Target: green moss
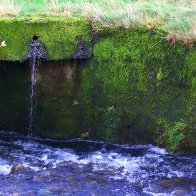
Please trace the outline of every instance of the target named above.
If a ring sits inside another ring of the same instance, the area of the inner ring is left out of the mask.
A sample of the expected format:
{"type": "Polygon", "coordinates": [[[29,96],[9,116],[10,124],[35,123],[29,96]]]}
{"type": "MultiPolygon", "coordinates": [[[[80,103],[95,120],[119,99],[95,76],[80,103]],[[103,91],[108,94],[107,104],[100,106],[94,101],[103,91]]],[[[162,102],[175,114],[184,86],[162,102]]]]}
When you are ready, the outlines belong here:
{"type": "MultiPolygon", "coordinates": [[[[104,29],[98,33],[98,38],[93,51],[94,57],[89,68],[83,70],[83,76],[82,91],[80,99],[81,106],[86,108],[85,116],[86,126],[89,129],[94,131],[103,138],[103,130],[105,131],[105,139],[107,140],[108,131],[107,127],[103,129],[101,125],[107,124],[104,117],[104,111],[113,106],[114,106],[120,120],[116,121],[114,130],[119,130],[118,136],[124,134],[126,138],[123,139],[126,141],[136,141],[140,143],[143,141],[159,141],[165,147],[172,152],[179,148],[181,142],[185,136],[189,135],[189,141],[193,140],[193,121],[194,92],[193,65],[195,56],[193,47],[191,50],[180,43],[171,44],[162,38],[162,33],[153,34],[144,29],[127,30],[123,29],[112,30],[110,29],[104,29]],[[173,139],[178,126],[182,119],[186,126],[174,140],[173,139]],[[126,128],[127,133],[123,133],[126,128]]],[[[115,135],[110,128],[110,135],[115,135]]]]}
{"type": "Polygon", "coordinates": [[[184,72],[186,73],[190,87],[189,98],[187,103],[188,105],[188,117],[187,119],[188,123],[188,127],[186,132],[186,136],[189,142],[189,145],[194,149],[196,149],[196,132],[195,128],[196,116],[195,111],[196,103],[195,105],[196,95],[196,76],[195,78],[196,72],[196,46],[193,46],[189,52],[185,59],[185,66],[184,72]]]}
{"type": "Polygon", "coordinates": [[[1,39],[5,40],[7,47],[0,47],[0,60],[13,60],[11,61],[19,60],[23,60],[27,58],[28,52],[28,46],[31,41],[33,36],[35,35],[39,36],[40,41],[42,42],[47,51],[48,59],[54,59],[54,60],[71,58],[75,50],[78,37],[82,37],[83,42],[86,43],[91,39],[91,28],[90,24],[86,20],[79,18],[70,18],[68,19],[51,17],[46,17],[42,18],[0,18],[0,33],[1,39]]]}
{"type": "MultiPolygon", "coordinates": [[[[67,81],[61,89],[53,89],[50,96],[46,97],[39,97],[38,109],[37,128],[38,134],[43,130],[50,130],[50,137],[78,137],[80,132],[88,132],[90,138],[119,142],[134,142],[139,143],[156,142],[173,152],[181,147],[181,142],[185,139],[189,140],[189,145],[194,148],[196,147],[194,126],[196,121],[195,110],[196,86],[195,74],[196,50],[195,46],[189,48],[178,42],[172,44],[163,39],[163,32],[149,32],[145,29],[136,29],[132,30],[120,29],[108,29],[104,28],[96,34],[97,39],[94,45],[93,53],[95,57],[90,60],[89,64],[81,70],[81,76],[76,80],[80,83],[76,85],[67,81]],[[79,86],[76,91],[75,86],[79,86]]],[[[44,23],[45,29],[41,29],[41,24],[45,19],[41,22],[30,20],[31,22],[26,24],[23,19],[17,19],[23,21],[22,24],[33,30],[27,41],[27,37],[23,37],[27,44],[34,34],[40,36],[40,39],[48,50],[49,57],[54,59],[63,58],[68,58],[73,52],[76,38],[81,28],[72,27],[78,20],[78,26],[80,27],[80,19],[71,19],[70,26],[68,20],[59,19],[65,25],[61,32],[59,37],[55,34],[59,25],[59,21],[55,22],[48,22],[44,23]],[[58,44],[58,40],[63,40],[63,43],[70,46],[63,54],[62,49],[58,44]],[[63,34],[66,25],[70,27],[70,31],[76,28],[75,33],[71,32],[63,34]],[[46,34],[46,29],[52,32],[50,36],[46,34]],[[51,41],[50,40],[52,34],[57,36],[51,41]],[[39,29],[39,34],[35,33],[35,29],[39,29]]],[[[9,54],[11,59],[17,60],[19,55],[13,47],[18,37],[16,37],[14,42],[7,42],[7,47],[0,48],[0,56],[9,54]],[[13,44],[11,48],[8,47],[11,43],[13,44]]],[[[88,23],[84,23],[82,29],[86,29],[83,37],[84,41],[88,41],[90,33],[86,30],[90,28],[88,23]]],[[[17,41],[17,48],[24,52],[21,59],[24,59],[28,49],[23,50],[21,49],[28,45],[17,41]]],[[[11,33],[11,24],[2,29],[9,28],[11,33]]],[[[2,34],[6,41],[6,33],[2,34]]],[[[44,131],[43,136],[48,134],[44,131]]],[[[18,33],[17,29],[14,30],[18,33]]]]}
{"type": "Polygon", "coordinates": [[[170,152],[174,152],[179,149],[182,142],[185,138],[185,131],[187,127],[187,126],[184,121],[181,120],[181,121],[173,123],[168,124],[168,122],[165,122],[164,127],[164,132],[159,139],[160,141],[159,140],[160,144],[162,141],[163,143],[167,148],[170,152]]]}

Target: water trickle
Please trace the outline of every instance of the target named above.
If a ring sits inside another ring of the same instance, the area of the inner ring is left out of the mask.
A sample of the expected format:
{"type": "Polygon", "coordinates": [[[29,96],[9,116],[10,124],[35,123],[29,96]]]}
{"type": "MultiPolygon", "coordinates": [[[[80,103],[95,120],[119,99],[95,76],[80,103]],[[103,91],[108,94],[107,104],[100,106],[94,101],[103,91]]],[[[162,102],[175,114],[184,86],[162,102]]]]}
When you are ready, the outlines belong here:
{"type": "Polygon", "coordinates": [[[47,58],[46,57],[42,44],[38,41],[38,36],[33,36],[32,42],[30,43],[29,48],[29,54],[28,56],[30,60],[31,72],[31,78],[30,95],[29,113],[29,128],[28,126],[29,131],[28,135],[31,136],[32,136],[33,122],[35,116],[36,102],[36,87],[37,71],[40,64],[41,59],[47,58]]]}

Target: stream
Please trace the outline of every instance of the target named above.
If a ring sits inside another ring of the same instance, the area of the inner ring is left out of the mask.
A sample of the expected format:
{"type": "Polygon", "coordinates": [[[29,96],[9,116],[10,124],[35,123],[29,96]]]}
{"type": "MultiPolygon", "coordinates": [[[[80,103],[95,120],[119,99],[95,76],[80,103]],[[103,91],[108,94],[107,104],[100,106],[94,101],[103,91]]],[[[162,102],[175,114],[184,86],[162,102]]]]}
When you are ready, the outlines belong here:
{"type": "Polygon", "coordinates": [[[144,195],[157,195],[161,196],[174,195],[187,195],[191,196],[196,195],[196,158],[191,156],[173,155],[169,154],[165,149],[154,146],[150,144],[146,145],[124,145],[78,139],[68,140],[57,140],[36,138],[27,136],[13,132],[0,131],[0,195],[4,196],[11,195],[50,195],[54,196],[59,195],[78,195],[82,196],[95,195],[131,195],[135,196],[144,195]]]}

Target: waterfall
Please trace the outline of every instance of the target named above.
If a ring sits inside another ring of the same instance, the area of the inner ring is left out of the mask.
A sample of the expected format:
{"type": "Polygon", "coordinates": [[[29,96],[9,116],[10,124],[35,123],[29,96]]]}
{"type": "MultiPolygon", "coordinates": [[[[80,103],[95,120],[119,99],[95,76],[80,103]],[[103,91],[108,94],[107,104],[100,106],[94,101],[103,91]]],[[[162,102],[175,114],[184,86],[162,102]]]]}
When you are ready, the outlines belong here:
{"type": "Polygon", "coordinates": [[[43,48],[42,44],[38,41],[38,37],[36,36],[34,36],[32,41],[29,46],[29,54],[28,56],[30,60],[31,74],[31,80],[29,102],[29,120],[28,131],[29,129],[28,135],[31,136],[33,135],[33,123],[35,115],[36,105],[36,90],[37,74],[38,68],[40,64],[41,59],[46,58],[43,48]]]}
{"type": "Polygon", "coordinates": [[[29,128],[28,126],[29,132],[29,136],[32,136],[32,128],[35,111],[36,101],[35,97],[36,95],[36,83],[37,71],[39,63],[39,58],[37,61],[35,57],[34,57],[31,62],[31,80],[30,91],[29,112],[29,128]]]}

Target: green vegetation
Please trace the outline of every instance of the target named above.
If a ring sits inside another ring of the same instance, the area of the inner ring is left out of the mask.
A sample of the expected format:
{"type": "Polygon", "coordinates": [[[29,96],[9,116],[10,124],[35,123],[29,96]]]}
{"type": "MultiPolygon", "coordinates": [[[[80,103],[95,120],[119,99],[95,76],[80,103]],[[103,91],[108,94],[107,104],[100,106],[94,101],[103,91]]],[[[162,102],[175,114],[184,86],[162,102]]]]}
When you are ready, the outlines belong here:
{"type": "Polygon", "coordinates": [[[163,134],[160,138],[161,142],[163,141],[168,148],[169,151],[172,152],[176,151],[180,146],[185,138],[186,125],[182,120],[181,122],[177,122],[170,125],[166,123],[165,130],[163,134]]]}
{"type": "Polygon", "coordinates": [[[83,43],[88,43],[91,38],[91,28],[90,24],[86,20],[79,18],[73,18],[67,19],[51,17],[37,18],[0,18],[0,29],[1,41],[5,40],[6,46],[4,47],[0,47],[0,59],[3,60],[13,60],[11,61],[19,60],[21,61],[27,58],[28,54],[28,46],[32,39],[34,35],[38,36],[40,41],[42,42],[47,51],[48,59],[54,59],[52,60],[61,59],[66,59],[71,58],[75,51],[78,38],[82,38],[83,43]]]}
{"type": "Polygon", "coordinates": [[[94,47],[94,57],[89,68],[84,69],[82,87],[79,102],[85,109],[84,121],[87,122],[85,126],[93,132],[97,132],[98,136],[102,134],[103,130],[107,130],[104,137],[106,140],[109,131],[115,141],[116,135],[113,131],[118,130],[118,140],[131,141],[136,143],[141,142],[157,141],[161,145],[165,146],[169,151],[173,152],[179,148],[183,139],[187,138],[190,146],[195,147],[194,138],[195,138],[194,127],[195,118],[194,109],[195,105],[194,100],[195,94],[195,86],[193,76],[195,73],[195,48],[184,47],[182,44],[178,43],[171,45],[166,41],[161,38],[163,33],[157,32],[153,34],[144,29],[129,30],[121,29],[115,30],[105,29],[99,33],[99,40],[94,47]],[[105,119],[105,112],[109,108],[114,106],[117,113],[112,121],[105,119]]]}
{"type": "MultiPolygon", "coordinates": [[[[39,80],[41,81],[38,86],[37,99],[38,100],[36,117],[34,123],[34,134],[40,135],[46,137],[65,138],[82,137],[86,136],[92,139],[96,139],[124,143],[156,143],[165,147],[172,152],[187,147],[182,145],[184,140],[188,141],[188,146],[192,148],[196,148],[195,137],[195,100],[196,94],[195,77],[195,47],[188,47],[178,42],[171,44],[164,39],[162,31],[149,31],[143,28],[131,30],[120,28],[116,30],[102,27],[102,29],[96,33],[96,42],[94,43],[93,58],[87,61],[78,62],[77,66],[72,63],[68,64],[49,62],[44,63],[39,69],[39,80]],[[80,62],[82,64],[79,70],[80,62]]],[[[3,100],[0,106],[2,115],[0,119],[4,119],[4,116],[9,116],[6,111],[12,112],[7,108],[14,107],[16,94],[13,98],[12,103],[3,100]]],[[[10,77],[14,78],[13,74],[8,74],[7,79],[1,78],[2,91],[6,89],[6,85],[10,85],[9,80],[12,81],[10,77]]],[[[17,103],[25,103],[25,96],[21,97],[19,92],[19,102],[16,103],[16,111],[20,107],[17,103]]],[[[6,97],[12,97],[12,89],[7,92],[6,97]]],[[[19,111],[24,115],[25,111],[19,111]]],[[[18,119],[14,115],[12,119],[18,119]]],[[[12,124],[5,121],[7,125],[12,124]]],[[[19,77],[18,82],[22,80],[19,77]]],[[[18,123],[14,123],[19,127],[18,123]]]]}
{"type": "Polygon", "coordinates": [[[76,0],[22,0],[7,0],[9,1],[0,0],[0,16],[4,17],[7,16],[11,17],[32,16],[48,16],[75,17],[84,17],[94,23],[100,23],[105,26],[112,28],[121,27],[129,28],[142,27],[146,27],[150,29],[159,28],[167,32],[168,32],[168,39],[177,40],[183,40],[188,43],[194,41],[196,37],[195,30],[196,23],[195,19],[196,15],[195,8],[195,0],[161,0],[163,1],[155,0],[134,0],[130,1],[124,0],[76,0]]]}

